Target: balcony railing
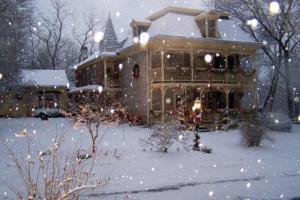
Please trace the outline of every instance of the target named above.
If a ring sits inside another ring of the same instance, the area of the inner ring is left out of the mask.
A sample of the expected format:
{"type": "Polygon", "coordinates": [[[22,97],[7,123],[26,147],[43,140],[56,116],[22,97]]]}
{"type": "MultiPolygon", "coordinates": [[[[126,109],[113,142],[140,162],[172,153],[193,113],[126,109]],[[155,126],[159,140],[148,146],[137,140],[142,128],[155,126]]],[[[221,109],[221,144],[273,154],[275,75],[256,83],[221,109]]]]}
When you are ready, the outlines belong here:
{"type": "Polygon", "coordinates": [[[107,82],[107,86],[110,88],[119,88],[121,86],[121,82],[120,79],[112,80],[108,79],[107,82]]]}
{"type": "Polygon", "coordinates": [[[152,83],[167,82],[206,82],[210,81],[212,83],[247,83],[252,82],[256,75],[253,70],[253,72],[245,73],[241,71],[237,72],[232,72],[228,70],[213,70],[209,71],[208,69],[204,68],[193,68],[195,69],[187,68],[179,68],[181,69],[170,67],[166,67],[164,70],[164,77],[163,77],[161,68],[155,69],[151,69],[151,72],[150,72],[152,83]]]}

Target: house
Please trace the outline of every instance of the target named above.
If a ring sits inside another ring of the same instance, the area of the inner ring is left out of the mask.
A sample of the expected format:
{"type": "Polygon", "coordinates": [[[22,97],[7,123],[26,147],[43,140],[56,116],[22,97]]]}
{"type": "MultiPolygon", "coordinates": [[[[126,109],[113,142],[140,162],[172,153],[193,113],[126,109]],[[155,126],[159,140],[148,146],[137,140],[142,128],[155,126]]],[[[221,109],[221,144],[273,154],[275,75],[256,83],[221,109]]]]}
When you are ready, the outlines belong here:
{"type": "Polygon", "coordinates": [[[255,55],[262,44],[253,41],[227,13],[210,10],[201,10],[177,7],[167,7],[142,20],[133,19],[130,25],[133,34],[123,41],[118,40],[110,17],[108,18],[103,39],[99,46],[99,51],[76,66],[76,84],[77,88],[73,89],[73,93],[83,94],[87,97],[98,92],[96,88],[103,87],[103,92],[113,94],[132,113],[140,115],[146,123],[168,120],[170,112],[175,112],[183,108],[185,114],[189,115],[195,107],[195,100],[201,103],[197,107],[200,111],[204,122],[210,123],[228,116],[242,117],[243,113],[247,113],[256,107],[256,88],[255,55]]]}
{"type": "Polygon", "coordinates": [[[55,113],[59,112],[59,109],[65,106],[67,102],[68,92],[69,83],[66,74],[64,70],[21,70],[21,80],[19,86],[0,96],[0,116],[11,117],[17,117],[32,116],[41,112],[46,113],[55,113]]]}

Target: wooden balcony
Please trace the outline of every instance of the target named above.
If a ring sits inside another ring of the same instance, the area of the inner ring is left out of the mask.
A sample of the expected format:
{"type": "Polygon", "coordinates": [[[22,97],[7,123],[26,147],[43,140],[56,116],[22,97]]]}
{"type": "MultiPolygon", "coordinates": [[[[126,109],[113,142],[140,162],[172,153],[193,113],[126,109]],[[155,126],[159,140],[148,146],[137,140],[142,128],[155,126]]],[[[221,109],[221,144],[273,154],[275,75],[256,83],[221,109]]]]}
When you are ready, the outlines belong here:
{"type": "Polygon", "coordinates": [[[155,69],[150,70],[151,79],[152,83],[169,82],[209,82],[209,78],[211,83],[247,83],[252,82],[256,75],[255,71],[246,73],[241,71],[236,72],[232,72],[228,70],[213,70],[209,71],[208,69],[204,68],[197,68],[193,69],[189,68],[181,68],[181,69],[170,67],[166,67],[163,72],[161,68],[155,69]]]}
{"type": "Polygon", "coordinates": [[[110,88],[120,88],[121,87],[121,83],[120,79],[114,79],[116,80],[108,79],[107,82],[107,87],[110,88]]]}

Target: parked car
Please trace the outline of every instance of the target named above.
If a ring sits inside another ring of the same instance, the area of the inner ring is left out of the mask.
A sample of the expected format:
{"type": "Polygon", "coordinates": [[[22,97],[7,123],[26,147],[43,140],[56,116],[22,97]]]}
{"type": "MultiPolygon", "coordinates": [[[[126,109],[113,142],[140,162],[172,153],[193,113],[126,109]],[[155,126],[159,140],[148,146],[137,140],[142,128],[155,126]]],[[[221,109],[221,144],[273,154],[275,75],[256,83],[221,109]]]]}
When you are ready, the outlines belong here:
{"type": "Polygon", "coordinates": [[[268,113],[263,113],[261,116],[263,126],[264,126],[268,129],[276,131],[286,132],[290,132],[292,129],[292,122],[290,118],[285,114],[284,113],[272,112],[266,112],[268,113]]]}
{"type": "Polygon", "coordinates": [[[37,118],[43,118],[47,117],[46,118],[50,117],[51,118],[60,117],[64,117],[64,116],[60,109],[56,108],[46,108],[44,109],[35,109],[33,112],[33,116],[37,118]]]}

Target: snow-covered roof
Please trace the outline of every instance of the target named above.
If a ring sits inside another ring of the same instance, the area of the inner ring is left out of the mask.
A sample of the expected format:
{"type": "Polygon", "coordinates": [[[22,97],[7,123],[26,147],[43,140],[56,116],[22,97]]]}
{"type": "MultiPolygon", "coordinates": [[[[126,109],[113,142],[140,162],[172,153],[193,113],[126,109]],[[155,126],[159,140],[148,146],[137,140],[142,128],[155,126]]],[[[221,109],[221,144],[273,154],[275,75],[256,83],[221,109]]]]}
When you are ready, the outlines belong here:
{"type": "Polygon", "coordinates": [[[74,87],[70,88],[69,93],[73,93],[87,91],[91,91],[95,92],[100,90],[98,89],[102,89],[102,86],[98,85],[87,85],[89,86],[78,87],[74,87]]]}
{"type": "Polygon", "coordinates": [[[88,63],[94,60],[102,57],[106,57],[115,56],[117,55],[117,51],[109,52],[97,52],[99,51],[96,52],[92,55],[87,58],[81,62],[76,65],[79,66],[80,66],[88,63]]]}
{"type": "Polygon", "coordinates": [[[254,42],[254,40],[249,37],[234,21],[229,19],[228,20],[224,20],[220,19],[217,21],[217,25],[220,36],[222,40],[232,41],[245,42],[254,42]]]}
{"type": "Polygon", "coordinates": [[[178,13],[169,12],[163,16],[156,19],[156,20],[152,21],[152,23],[150,27],[147,31],[151,38],[152,37],[158,35],[167,35],[172,36],[189,37],[202,38],[202,35],[198,26],[195,20],[195,16],[187,15],[182,14],[178,13]]]}
{"type": "Polygon", "coordinates": [[[59,86],[67,87],[69,84],[66,74],[64,70],[22,70],[22,74],[21,72],[22,78],[22,84],[24,85],[31,86],[50,87],[61,87],[59,86]]]}
{"type": "Polygon", "coordinates": [[[188,15],[192,16],[196,16],[199,15],[205,11],[201,10],[195,9],[190,8],[180,7],[173,6],[169,6],[156,12],[146,18],[148,20],[153,21],[163,16],[168,13],[175,13],[188,15]]]}

